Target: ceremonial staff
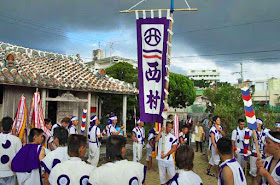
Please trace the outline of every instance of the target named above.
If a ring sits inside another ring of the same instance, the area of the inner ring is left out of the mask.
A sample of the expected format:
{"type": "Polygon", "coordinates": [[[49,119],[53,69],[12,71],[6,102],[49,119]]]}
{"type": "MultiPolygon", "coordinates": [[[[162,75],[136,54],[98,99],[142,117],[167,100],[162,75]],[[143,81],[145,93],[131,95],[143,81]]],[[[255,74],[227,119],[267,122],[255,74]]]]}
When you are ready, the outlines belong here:
{"type": "MultiPolygon", "coordinates": [[[[188,7],[187,9],[174,9],[174,0],[171,0],[171,4],[170,9],[160,9],[140,10],[132,10],[132,8],[134,8],[145,0],[143,0],[141,1],[129,9],[127,10],[120,11],[120,13],[135,13],[137,18],[138,16],[138,12],[143,12],[143,17],[147,18],[146,17],[146,12],[151,12],[152,17],[154,16],[154,12],[158,12],[160,16],[158,17],[161,17],[161,12],[167,12],[167,16],[169,20],[168,39],[168,43],[167,41],[168,46],[167,55],[167,62],[166,66],[164,66],[166,70],[166,74],[164,78],[165,79],[164,90],[164,95],[165,93],[164,100],[164,108],[162,114],[159,116],[162,116],[163,120],[163,126],[166,127],[167,112],[168,104],[168,97],[169,77],[170,69],[171,53],[173,29],[173,24],[174,20],[173,19],[173,15],[174,11],[197,11],[197,8],[190,8],[186,0],[185,1],[188,7]]],[[[165,137],[165,133],[163,133],[162,138],[163,136],[162,141],[163,141],[162,145],[164,145],[165,137]]],[[[144,121],[146,120],[142,120],[140,121],[144,121]]],[[[139,94],[140,96],[140,91],[139,94]]],[[[141,114],[141,109],[140,112],[141,114]]]]}

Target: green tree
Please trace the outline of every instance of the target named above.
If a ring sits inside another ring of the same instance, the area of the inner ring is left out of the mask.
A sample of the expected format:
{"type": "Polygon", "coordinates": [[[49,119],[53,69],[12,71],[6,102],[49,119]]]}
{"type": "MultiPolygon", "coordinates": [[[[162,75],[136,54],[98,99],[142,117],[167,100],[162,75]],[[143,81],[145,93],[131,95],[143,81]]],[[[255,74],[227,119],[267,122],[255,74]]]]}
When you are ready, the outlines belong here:
{"type": "Polygon", "coordinates": [[[229,84],[223,84],[222,86],[213,88],[207,88],[204,94],[209,102],[208,102],[207,106],[207,110],[215,115],[219,115],[221,118],[223,126],[226,131],[228,135],[231,135],[231,131],[237,126],[237,120],[240,118],[245,118],[244,107],[241,92],[241,90],[232,86],[229,84]]]}
{"type": "Polygon", "coordinates": [[[195,100],[196,96],[196,95],[193,82],[190,80],[185,76],[179,74],[171,73],[170,72],[169,90],[168,103],[170,107],[177,108],[184,107],[192,105],[195,100]]]}
{"type": "Polygon", "coordinates": [[[201,79],[203,80],[192,80],[194,84],[195,87],[206,88],[208,88],[209,87],[211,82],[205,81],[207,80],[201,79]]]}
{"type": "MultiPolygon", "coordinates": [[[[138,73],[137,69],[134,69],[132,65],[126,62],[119,62],[110,67],[106,69],[106,74],[116,79],[127,82],[132,84],[136,82],[136,87],[138,87],[138,73]]],[[[102,116],[104,116],[111,113],[112,112],[117,115],[120,116],[122,115],[123,105],[123,95],[111,94],[101,94],[100,97],[102,101],[102,116]]],[[[127,116],[128,120],[127,125],[127,130],[130,130],[134,125],[133,123],[134,119],[133,120],[134,112],[134,105],[137,109],[138,107],[138,100],[136,95],[129,95],[127,98],[127,116]]],[[[139,117],[139,110],[137,110],[138,115],[139,117]]],[[[102,123],[105,124],[107,123],[102,123]]]]}

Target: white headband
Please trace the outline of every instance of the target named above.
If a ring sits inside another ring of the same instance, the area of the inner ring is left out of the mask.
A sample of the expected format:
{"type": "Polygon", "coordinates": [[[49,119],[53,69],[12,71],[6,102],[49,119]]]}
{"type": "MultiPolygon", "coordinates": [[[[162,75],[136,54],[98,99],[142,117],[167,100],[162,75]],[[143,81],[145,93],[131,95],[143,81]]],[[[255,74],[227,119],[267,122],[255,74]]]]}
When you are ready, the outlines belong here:
{"type": "Polygon", "coordinates": [[[112,116],[114,117],[108,118],[111,120],[117,120],[117,116],[112,116]]]}
{"type": "Polygon", "coordinates": [[[137,121],[137,123],[138,125],[141,121],[139,118],[137,121]]]}
{"type": "Polygon", "coordinates": [[[72,121],[78,120],[78,117],[77,116],[73,116],[75,117],[71,118],[71,122],[72,121]]]}
{"type": "Polygon", "coordinates": [[[91,122],[95,120],[97,120],[97,116],[95,116],[89,121],[91,122]]]}
{"type": "Polygon", "coordinates": [[[276,123],[276,127],[280,127],[280,123],[276,123]]]}
{"type": "Polygon", "coordinates": [[[263,121],[259,119],[257,119],[256,122],[260,124],[263,124],[263,121]]]}
{"type": "Polygon", "coordinates": [[[269,138],[275,142],[280,144],[280,140],[276,138],[275,138],[268,132],[266,133],[269,138]]]}

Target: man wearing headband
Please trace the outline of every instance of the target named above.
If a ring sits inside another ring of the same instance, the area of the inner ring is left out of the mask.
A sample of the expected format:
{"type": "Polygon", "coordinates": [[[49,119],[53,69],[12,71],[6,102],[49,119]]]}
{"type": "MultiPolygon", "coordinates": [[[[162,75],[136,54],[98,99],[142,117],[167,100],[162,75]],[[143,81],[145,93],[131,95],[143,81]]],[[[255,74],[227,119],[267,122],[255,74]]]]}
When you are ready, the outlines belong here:
{"type": "Polygon", "coordinates": [[[266,138],[266,142],[265,147],[266,145],[266,150],[272,155],[268,157],[263,161],[259,157],[256,163],[258,170],[258,176],[263,178],[258,178],[259,182],[260,185],[267,185],[265,184],[275,185],[280,184],[280,132],[278,131],[270,131],[266,133],[267,137],[266,138]]]}
{"type": "MultiPolygon", "coordinates": [[[[258,117],[256,121],[257,123],[257,129],[256,131],[257,141],[259,148],[259,149],[261,156],[264,156],[264,152],[265,142],[266,135],[263,129],[263,120],[259,118],[258,117]]],[[[253,185],[255,182],[255,180],[257,176],[257,169],[256,165],[257,157],[251,156],[250,157],[250,169],[249,173],[252,175],[252,179],[253,185]]],[[[250,136],[252,139],[252,152],[256,153],[256,148],[254,140],[253,133],[254,132],[250,131],[250,136]]]]}
{"type": "Polygon", "coordinates": [[[144,145],[145,131],[143,127],[144,123],[144,122],[139,119],[137,122],[138,126],[137,126],[132,130],[133,148],[133,161],[136,162],[141,162],[142,154],[142,149],[144,145]]]}
{"type": "Polygon", "coordinates": [[[71,119],[71,123],[68,127],[68,129],[69,135],[74,134],[78,134],[77,129],[76,131],[76,127],[78,124],[78,117],[76,116],[72,116],[71,119]]]}
{"type": "Polygon", "coordinates": [[[112,135],[119,135],[119,133],[123,130],[124,126],[121,126],[119,131],[116,131],[117,116],[111,116],[109,119],[109,124],[106,129],[107,129],[107,133],[108,137],[112,135]]]}
{"type": "MultiPolygon", "coordinates": [[[[232,138],[231,136],[232,144],[233,148],[238,147],[236,148],[243,149],[244,149],[243,142],[244,142],[245,130],[245,121],[242,119],[238,119],[238,124],[237,128],[232,131],[232,138]]],[[[234,152],[234,156],[235,158],[242,168],[244,168],[244,155],[240,153],[234,152]]]]}
{"type": "Polygon", "coordinates": [[[280,122],[277,122],[275,126],[276,126],[276,131],[280,132],[280,122]]]}
{"type": "Polygon", "coordinates": [[[99,161],[100,152],[101,138],[100,128],[97,126],[101,123],[100,122],[97,116],[95,114],[93,117],[92,115],[90,122],[90,127],[88,128],[88,132],[89,150],[89,157],[87,161],[92,165],[96,167],[99,161]]]}

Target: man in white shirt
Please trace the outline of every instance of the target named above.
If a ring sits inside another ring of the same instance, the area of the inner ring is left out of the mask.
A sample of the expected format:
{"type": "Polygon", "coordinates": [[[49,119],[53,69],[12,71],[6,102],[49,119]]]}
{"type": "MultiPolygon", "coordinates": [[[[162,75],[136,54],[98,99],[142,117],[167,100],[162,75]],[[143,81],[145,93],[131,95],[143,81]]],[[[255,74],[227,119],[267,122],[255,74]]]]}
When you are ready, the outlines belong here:
{"type": "Polygon", "coordinates": [[[133,161],[137,162],[141,162],[142,156],[142,151],[144,144],[144,140],[145,136],[144,127],[143,129],[144,122],[139,119],[137,122],[138,126],[135,127],[132,131],[133,149],[133,161]]]}
{"type": "Polygon", "coordinates": [[[56,127],[54,130],[54,135],[53,135],[55,146],[56,144],[57,148],[46,155],[46,157],[41,161],[41,165],[44,169],[45,170],[45,174],[44,185],[48,185],[49,184],[48,177],[49,179],[49,175],[52,169],[53,168],[58,164],[69,159],[69,156],[67,152],[67,148],[68,132],[64,127],[56,127]]]}
{"type": "Polygon", "coordinates": [[[21,148],[22,144],[19,138],[11,134],[12,127],[13,123],[13,119],[10,117],[4,117],[2,120],[2,133],[0,133],[0,160],[1,158],[0,165],[0,184],[11,185],[17,184],[16,183],[16,178],[12,170],[11,169],[10,164],[12,160],[16,154],[21,148]]]}
{"type": "MultiPolygon", "coordinates": [[[[245,121],[242,119],[238,119],[238,127],[232,131],[232,137],[231,137],[233,149],[236,147],[240,149],[244,149],[243,142],[244,142],[245,130],[245,121]]],[[[234,156],[236,160],[240,165],[243,169],[244,167],[244,156],[243,154],[234,152],[234,156]]]]}
{"type": "Polygon", "coordinates": [[[85,155],[87,148],[87,139],[86,137],[82,135],[73,134],[69,136],[69,137],[67,145],[68,145],[68,154],[70,157],[70,159],[58,164],[52,169],[49,177],[49,181],[51,185],[71,184],[75,185],[82,184],[80,185],[85,185],[88,183],[89,175],[96,167],[93,166],[85,163],[82,159],[85,155]]]}
{"type": "Polygon", "coordinates": [[[76,127],[78,124],[78,117],[76,116],[72,116],[71,118],[71,122],[69,126],[68,125],[68,129],[69,135],[74,134],[78,134],[76,127]]]}
{"type": "Polygon", "coordinates": [[[126,146],[126,138],[120,135],[112,135],[107,139],[106,146],[106,155],[108,163],[104,164],[91,172],[88,185],[136,185],[145,184],[146,171],[146,167],[142,164],[138,163],[139,162],[128,161],[124,159],[126,151],[125,144],[126,146]]]}
{"type": "Polygon", "coordinates": [[[176,151],[177,144],[177,140],[175,136],[170,133],[173,128],[173,124],[169,122],[167,122],[166,129],[164,126],[159,133],[156,137],[155,141],[158,142],[158,154],[156,158],[157,158],[158,162],[159,173],[160,179],[160,183],[163,184],[166,182],[166,170],[170,179],[171,178],[175,175],[175,167],[174,160],[172,154],[172,153],[176,151]],[[163,131],[165,135],[164,146],[162,146],[162,135],[163,131]]]}
{"type": "Polygon", "coordinates": [[[90,122],[90,126],[88,130],[89,151],[89,157],[87,161],[94,166],[98,166],[97,165],[99,161],[101,141],[101,137],[100,128],[97,126],[101,123],[100,122],[97,116],[95,114],[93,117],[92,115],[90,122]]]}

